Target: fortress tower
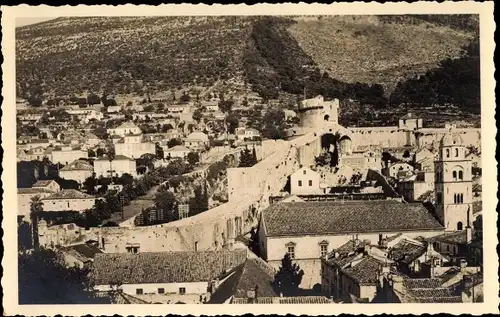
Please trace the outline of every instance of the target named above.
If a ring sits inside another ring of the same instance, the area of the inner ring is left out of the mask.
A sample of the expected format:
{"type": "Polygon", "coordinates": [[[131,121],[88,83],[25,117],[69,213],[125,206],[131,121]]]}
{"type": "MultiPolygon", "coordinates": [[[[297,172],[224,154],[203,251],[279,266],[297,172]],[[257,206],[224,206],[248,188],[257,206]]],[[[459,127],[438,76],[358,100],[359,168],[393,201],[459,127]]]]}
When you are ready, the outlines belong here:
{"type": "Polygon", "coordinates": [[[465,158],[466,152],[466,148],[460,135],[451,129],[442,139],[440,143],[438,159],[435,162],[435,185],[436,201],[435,208],[438,216],[448,231],[453,231],[464,230],[471,225],[472,213],[472,161],[465,158]]]}
{"type": "Polygon", "coordinates": [[[328,127],[336,127],[338,124],[338,118],[339,100],[335,99],[331,101],[324,101],[323,96],[318,96],[314,98],[303,100],[299,105],[298,109],[300,121],[300,127],[308,129],[322,129],[328,127]]]}

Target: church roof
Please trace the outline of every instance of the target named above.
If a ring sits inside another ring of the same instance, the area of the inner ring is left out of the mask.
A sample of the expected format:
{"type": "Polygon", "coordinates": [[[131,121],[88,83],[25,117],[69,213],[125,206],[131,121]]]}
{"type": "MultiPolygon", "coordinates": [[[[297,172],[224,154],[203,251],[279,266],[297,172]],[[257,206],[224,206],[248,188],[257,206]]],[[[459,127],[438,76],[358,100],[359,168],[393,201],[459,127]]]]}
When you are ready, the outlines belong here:
{"type": "Polygon", "coordinates": [[[294,202],[272,205],[267,209],[263,211],[263,220],[266,226],[267,236],[297,236],[321,234],[342,235],[355,233],[416,231],[425,230],[439,230],[444,228],[435,217],[420,203],[403,203],[390,200],[384,201],[350,201],[342,202],[338,201],[320,202],[294,202]]]}

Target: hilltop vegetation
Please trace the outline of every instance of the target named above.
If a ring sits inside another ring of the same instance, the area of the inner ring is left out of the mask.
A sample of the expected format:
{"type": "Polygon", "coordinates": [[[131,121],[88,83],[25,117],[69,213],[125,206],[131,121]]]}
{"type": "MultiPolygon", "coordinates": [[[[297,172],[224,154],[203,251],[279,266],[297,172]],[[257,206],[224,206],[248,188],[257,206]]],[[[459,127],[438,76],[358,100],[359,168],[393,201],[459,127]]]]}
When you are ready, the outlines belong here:
{"type": "Polygon", "coordinates": [[[222,81],[246,83],[265,99],[273,99],[283,95],[294,95],[299,98],[321,94],[328,98],[338,98],[383,108],[395,103],[420,104],[443,103],[457,104],[467,111],[476,111],[479,98],[479,58],[467,46],[478,39],[478,17],[469,15],[420,15],[416,16],[335,16],[303,17],[186,17],[62,18],[39,24],[35,27],[22,27],[17,30],[17,92],[20,97],[41,96],[69,96],[92,92],[96,93],[133,94],[142,96],[146,93],[164,92],[185,87],[210,87],[222,81]],[[459,91],[460,97],[455,96],[453,91],[459,91]],[[413,88],[421,92],[411,94],[413,88]],[[423,93],[430,88],[434,93],[423,93]]]}

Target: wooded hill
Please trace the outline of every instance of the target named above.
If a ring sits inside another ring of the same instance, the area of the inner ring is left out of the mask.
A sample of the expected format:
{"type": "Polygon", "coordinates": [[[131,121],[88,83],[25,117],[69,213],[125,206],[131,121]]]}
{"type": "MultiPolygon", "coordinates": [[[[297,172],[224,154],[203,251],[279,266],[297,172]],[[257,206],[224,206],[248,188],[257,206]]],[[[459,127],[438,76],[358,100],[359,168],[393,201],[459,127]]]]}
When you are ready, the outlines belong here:
{"type": "Polygon", "coordinates": [[[118,94],[143,94],[145,90],[155,92],[196,85],[209,87],[218,81],[246,82],[264,98],[274,98],[283,93],[290,93],[299,96],[321,94],[328,98],[352,99],[384,108],[393,102],[446,103],[462,105],[464,109],[476,111],[479,92],[479,56],[476,50],[466,48],[478,39],[478,17],[470,15],[422,15],[418,16],[329,16],[307,17],[186,17],[62,18],[16,29],[17,89],[19,98],[47,94],[54,96],[106,91],[118,94]],[[424,92],[431,87],[434,94],[412,93],[412,89],[424,92]]]}

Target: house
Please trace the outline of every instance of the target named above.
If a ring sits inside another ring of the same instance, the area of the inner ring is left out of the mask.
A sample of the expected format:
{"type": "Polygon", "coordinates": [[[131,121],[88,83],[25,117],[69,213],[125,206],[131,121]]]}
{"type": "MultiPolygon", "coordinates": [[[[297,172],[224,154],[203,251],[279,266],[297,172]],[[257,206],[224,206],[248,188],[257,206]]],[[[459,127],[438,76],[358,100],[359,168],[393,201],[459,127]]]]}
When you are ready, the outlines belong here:
{"type": "Polygon", "coordinates": [[[409,113],[399,119],[398,129],[411,130],[417,130],[423,128],[423,119],[416,117],[413,113],[409,113]]]}
{"type": "Polygon", "coordinates": [[[143,137],[142,133],[140,134],[131,134],[124,136],[122,140],[118,141],[115,145],[115,151],[116,155],[126,156],[135,159],[139,158],[144,154],[156,154],[156,147],[155,143],[149,142],[143,142],[143,137]]]}
{"type": "Polygon", "coordinates": [[[88,161],[82,160],[76,160],[65,166],[59,170],[59,176],[64,179],[69,180],[75,180],[80,184],[84,184],[85,180],[93,175],[94,169],[92,165],[88,161]]]}
{"type": "Polygon", "coordinates": [[[425,194],[433,190],[435,185],[434,180],[435,180],[435,176],[434,172],[430,171],[420,171],[415,175],[411,176],[408,178],[400,180],[397,185],[397,189],[400,194],[408,201],[419,201],[425,198],[425,194]]]}
{"type": "Polygon", "coordinates": [[[232,272],[247,261],[247,250],[226,251],[187,251],[152,253],[146,252],[134,254],[120,253],[102,253],[95,256],[91,277],[95,290],[99,292],[106,292],[118,285],[123,293],[132,295],[144,300],[163,303],[180,301],[184,303],[198,303],[210,300],[210,293],[214,293],[218,287],[232,272]]]}
{"type": "Polygon", "coordinates": [[[388,166],[387,168],[383,169],[384,175],[388,177],[397,178],[401,178],[405,176],[406,175],[410,175],[414,172],[414,167],[407,163],[401,162],[397,162],[399,163],[394,163],[388,166]]]}
{"type": "Polygon", "coordinates": [[[50,192],[55,193],[59,192],[61,189],[59,185],[56,181],[52,180],[39,180],[33,184],[32,188],[38,188],[46,190],[50,192]]]}
{"type": "Polygon", "coordinates": [[[88,148],[92,148],[97,146],[100,144],[101,140],[95,134],[88,132],[84,135],[85,140],[85,144],[88,148]]]}
{"type": "Polygon", "coordinates": [[[97,178],[102,177],[110,177],[110,172],[111,170],[114,177],[120,177],[124,174],[129,174],[135,177],[137,176],[136,167],[136,161],[128,157],[121,155],[116,155],[112,161],[110,162],[108,158],[106,157],[99,158],[94,161],[94,173],[97,178]]]}
{"type": "Polygon", "coordinates": [[[50,146],[50,140],[46,139],[32,139],[31,141],[25,144],[25,148],[26,150],[30,150],[36,148],[46,148],[50,146]]]}
{"type": "Polygon", "coordinates": [[[88,158],[88,152],[83,150],[79,147],[65,146],[60,147],[56,147],[52,152],[52,162],[61,164],[66,165],[76,160],[84,158],[88,158]]]}
{"type": "Polygon", "coordinates": [[[92,263],[93,263],[95,255],[103,252],[98,247],[98,243],[95,241],[87,241],[89,242],[62,247],[59,250],[62,254],[67,266],[70,267],[89,268],[92,263]]]}
{"type": "Polygon", "coordinates": [[[57,193],[51,195],[42,199],[44,211],[77,211],[82,212],[93,207],[95,203],[95,197],[92,196],[73,189],[64,189],[57,193]]]}
{"type": "Polygon", "coordinates": [[[204,101],[206,102],[202,102],[201,106],[204,107],[205,107],[206,111],[211,112],[219,111],[219,109],[218,102],[216,101],[204,101]]]}
{"type": "Polygon", "coordinates": [[[321,257],[331,250],[339,247],[351,239],[353,235],[357,234],[359,239],[364,240],[376,241],[382,235],[394,234],[404,232],[408,237],[413,238],[418,236],[427,237],[435,236],[444,232],[444,228],[422,204],[416,203],[411,204],[398,202],[393,200],[376,200],[371,201],[338,201],[316,202],[293,202],[273,204],[262,212],[259,227],[259,241],[261,254],[273,267],[278,267],[284,255],[288,253],[304,270],[303,287],[308,288],[321,281],[320,277],[321,257]]]}
{"type": "Polygon", "coordinates": [[[107,129],[108,136],[109,135],[117,135],[121,137],[123,137],[126,135],[130,134],[135,135],[142,134],[142,133],[141,129],[132,122],[123,122],[119,127],[111,129],[107,129]]]}
{"type": "Polygon", "coordinates": [[[471,153],[466,156],[466,160],[470,160],[472,162],[472,166],[476,168],[481,168],[482,164],[481,163],[482,161],[481,156],[480,154],[472,153],[471,153]]]}
{"type": "Polygon", "coordinates": [[[177,104],[175,105],[170,105],[165,108],[166,112],[172,114],[176,114],[189,113],[191,108],[189,105],[177,104]]]}
{"type": "Polygon", "coordinates": [[[479,232],[468,226],[465,230],[450,232],[446,232],[440,235],[430,238],[428,242],[432,243],[435,249],[442,254],[448,256],[452,261],[457,262],[463,259],[467,261],[469,264],[478,265],[482,262],[482,252],[479,252],[479,255],[470,248],[475,248],[474,242],[481,238],[477,236],[479,232]]]}
{"type": "Polygon", "coordinates": [[[239,128],[235,130],[236,136],[236,140],[241,141],[256,141],[260,140],[261,136],[260,132],[258,130],[251,128],[239,128]]]}
{"type": "Polygon", "coordinates": [[[168,148],[168,146],[163,146],[164,152],[164,157],[167,158],[186,158],[187,156],[191,151],[191,150],[186,147],[181,145],[178,145],[171,148],[168,148]]]}
{"type": "Polygon", "coordinates": [[[88,109],[69,109],[68,108],[67,113],[73,116],[74,116],[84,123],[87,123],[94,119],[95,120],[101,120],[105,117],[104,116],[102,112],[94,109],[90,109],[86,108],[88,109]]]}
{"type": "Polygon", "coordinates": [[[427,148],[425,147],[418,149],[414,156],[414,162],[418,164],[419,163],[424,160],[429,159],[432,161],[434,161],[435,155],[436,154],[432,152],[427,148]]]}
{"type": "Polygon", "coordinates": [[[204,133],[199,131],[195,131],[190,134],[183,140],[184,146],[192,150],[204,150],[206,146],[210,145],[209,144],[209,141],[208,136],[204,133]]]}
{"type": "Polygon", "coordinates": [[[224,280],[210,297],[209,304],[217,304],[232,303],[243,299],[246,303],[250,299],[266,297],[279,297],[280,294],[276,293],[272,284],[274,279],[275,271],[266,262],[256,256],[255,258],[249,258],[224,280]]]}
{"type": "Polygon", "coordinates": [[[117,105],[115,106],[108,106],[106,110],[107,113],[116,113],[121,112],[122,108],[121,106],[117,105]]]}
{"type": "Polygon", "coordinates": [[[31,213],[31,202],[33,198],[37,196],[41,199],[49,196],[53,194],[53,192],[48,190],[44,188],[19,188],[17,195],[17,204],[18,208],[17,210],[18,220],[30,223],[31,221],[30,215],[31,213]]]}
{"type": "Polygon", "coordinates": [[[319,173],[315,171],[308,167],[302,167],[291,175],[290,176],[290,194],[295,195],[317,194],[321,194],[325,192],[320,188],[320,182],[321,178],[319,173]]]}

